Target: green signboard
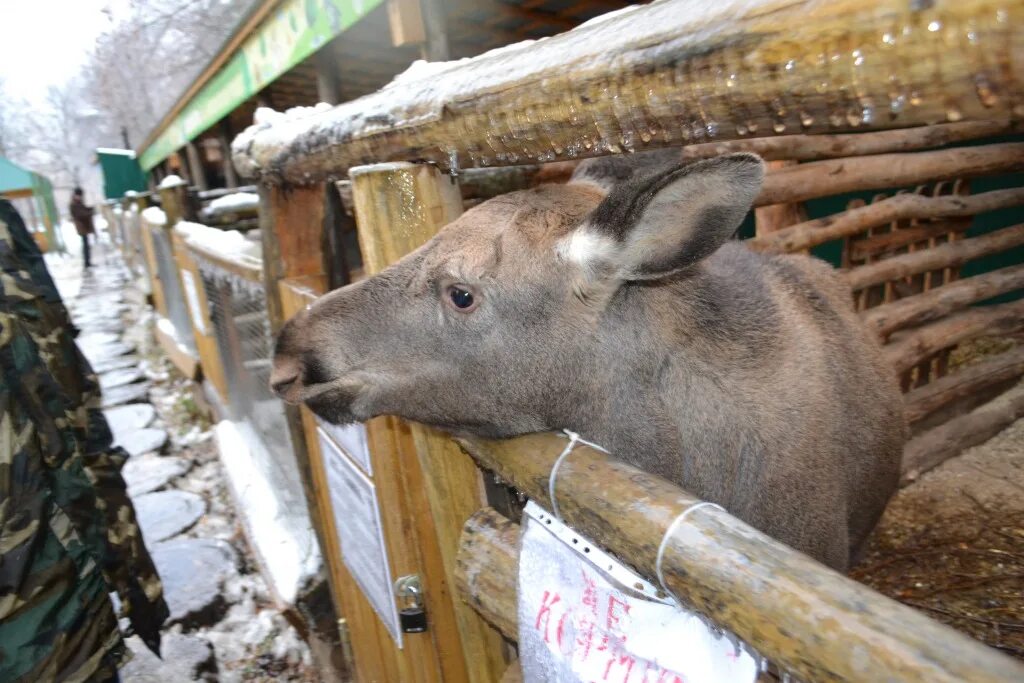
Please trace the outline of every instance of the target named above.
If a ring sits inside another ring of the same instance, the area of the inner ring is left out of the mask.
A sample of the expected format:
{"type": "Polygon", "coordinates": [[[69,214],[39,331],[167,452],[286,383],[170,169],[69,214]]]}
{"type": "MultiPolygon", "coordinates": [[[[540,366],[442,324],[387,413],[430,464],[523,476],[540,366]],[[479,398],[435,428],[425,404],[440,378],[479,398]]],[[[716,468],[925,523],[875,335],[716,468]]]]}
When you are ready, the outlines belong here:
{"type": "Polygon", "coordinates": [[[384,0],[284,0],[242,44],[240,48],[181,111],[178,115],[138,158],[142,168],[147,171],[220,120],[241,103],[258,92],[280,75],[308,57],[325,44],[351,26],[380,4],[384,0]]]}
{"type": "Polygon", "coordinates": [[[123,197],[127,191],[144,192],[147,188],[147,177],[140,167],[133,150],[106,148],[99,148],[95,152],[103,174],[104,194],[107,199],[117,199],[123,197]]]}

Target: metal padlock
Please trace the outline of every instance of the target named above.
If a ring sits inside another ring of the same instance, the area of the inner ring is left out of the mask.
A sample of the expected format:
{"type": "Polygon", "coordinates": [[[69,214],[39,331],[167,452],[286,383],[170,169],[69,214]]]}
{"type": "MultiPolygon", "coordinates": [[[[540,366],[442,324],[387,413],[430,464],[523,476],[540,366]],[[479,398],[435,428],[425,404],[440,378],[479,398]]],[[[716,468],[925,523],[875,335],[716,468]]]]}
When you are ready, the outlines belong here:
{"type": "Polygon", "coordinates": [[[407,575],[399,578],[395,583],[395,591],[397,596],[405,601],[406,605],[399,610],[399,624],[403,633],[421,633],[427,631],[427,619],[425,609],[422,603],[422,588],[420,578],[416,575],[407,575]]]}

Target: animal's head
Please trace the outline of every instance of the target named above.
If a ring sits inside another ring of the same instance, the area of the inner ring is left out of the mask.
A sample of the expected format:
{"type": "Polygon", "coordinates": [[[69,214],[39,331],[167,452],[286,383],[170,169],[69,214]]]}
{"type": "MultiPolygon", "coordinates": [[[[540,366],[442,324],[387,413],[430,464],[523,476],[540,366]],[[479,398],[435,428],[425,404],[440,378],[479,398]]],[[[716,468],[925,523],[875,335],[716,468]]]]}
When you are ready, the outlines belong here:
{"type": "Polygon", "coordinates": [[[504,436],[556,427],[548,423],[549,406],[593,372],[588,359],[613,297],[633,283],[664,278],[696,265],[732,236],[759,192],[764,166],[756,155],[738,154],[648,173],[622,173],[622,165],[583,164],[569,184],[543,186],[494,198],[466,212],[420,248],[377,275],[325,295],[286,324],[277,341],[271,385],[288,402],[304,402],[328,421],[347,422],[390,413],[444,428],[493,436],[504,436]]]}

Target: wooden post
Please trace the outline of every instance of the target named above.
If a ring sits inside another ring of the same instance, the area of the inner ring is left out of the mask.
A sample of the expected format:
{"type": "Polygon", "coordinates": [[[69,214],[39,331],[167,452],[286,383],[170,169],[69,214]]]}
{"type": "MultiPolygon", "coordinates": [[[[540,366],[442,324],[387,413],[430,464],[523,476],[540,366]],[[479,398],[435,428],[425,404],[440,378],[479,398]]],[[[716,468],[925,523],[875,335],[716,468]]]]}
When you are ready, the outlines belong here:
{"type": "Polygon", "coordinates": [[[199,151],[194,142],[190,141],[185,144],[190,177],[193,184],[201,190],[205,190],[209,189],[205,173],[199,153],[199,151]]]}
{"type": "Polygon", "coordinates": [[[420,0],[421,11],[425,34],[425,41],[421,49],[422,58],[431,62],[447,61],[450,57],[450,53],[446,27],[446,19],[444,3],[439,0],[420,0]]]}
{"type": "MultiPolygon", "coordinates": [[[[427,241],[442,227],[462,214],[462,200],[457,182],[439,172],[435,166],[410,164],[404,162],[362,167],[351,171],[354,204],[365,268],[368,275],[376,273],[427,241]]],[[[475,466],[447,436],[418,425],[410,425],[419,461],[422,467],[430,513],[433,518],[449,592],[455,584],[456,558],[461,530],[465,520],[483,505],[481,476],[475,466]]],[[[466,668],[472,681],[496,681],[506,668],[500,635],[464,603],[453,604],[458,625],[466,668]]]]}
{"type": "MultiPolygon", "coordinates": [[[[293,188],[269,187],[265,184],[259,187],[260,206],[259,221],[262,249],[263,278],[271,332],[275,335],[286,319],[280,284],[288,277],[319,276],[324,272],[324,255],[321,248],[325,184],[293,188]]],[[[322,500],[318,495],[318,478],[315,473],[302,414],[297,406],[285,405],[285,416],[311,522],[319,547],[328,563],[327,554],[337,545],[323,522],[331,512],[325,509],[322,500]]],[[[321,666],[336,669],[338,659],[332,654],[329,660],[321,662],[321,666]]]]}
{"type": "Polygon", "coordinates": [[[219,126],[218,137],[222,152],[223,171],[225,176],[226,186],[229,188],[236,188],[239,184],[238,175],[234,167],[231,156],[231,146],[230,142],[233,137],[229,119],[225,118],[221,122],[219,126]]]}
{"type": "Polygon", "coordinates": [[[342,100],[338,79],[337,59],[330,42],[314,54],[318,100],[333,105],[339,104],[342,100]]]}

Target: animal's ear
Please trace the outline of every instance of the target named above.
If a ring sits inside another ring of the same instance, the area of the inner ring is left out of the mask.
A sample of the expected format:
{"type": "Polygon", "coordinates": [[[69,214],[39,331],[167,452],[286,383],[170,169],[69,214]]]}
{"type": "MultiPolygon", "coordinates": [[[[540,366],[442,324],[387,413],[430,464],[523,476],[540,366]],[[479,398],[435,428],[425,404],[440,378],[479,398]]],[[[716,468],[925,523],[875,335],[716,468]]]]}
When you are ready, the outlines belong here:
{"type": "Polygon", "coordinates": [[[611,276],[621,280],[657,279],[683,269],[710,255],[734,234],[749,210],[760,189],[764,172],[763,160],[752,154],[734,154],[678,166],[632,179],[616,185],[582,225],[564,238],[559,247],[562,257],[581,266],[591,279],[611,276]]]}

